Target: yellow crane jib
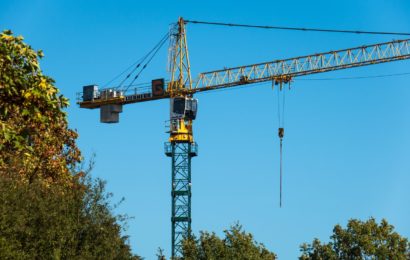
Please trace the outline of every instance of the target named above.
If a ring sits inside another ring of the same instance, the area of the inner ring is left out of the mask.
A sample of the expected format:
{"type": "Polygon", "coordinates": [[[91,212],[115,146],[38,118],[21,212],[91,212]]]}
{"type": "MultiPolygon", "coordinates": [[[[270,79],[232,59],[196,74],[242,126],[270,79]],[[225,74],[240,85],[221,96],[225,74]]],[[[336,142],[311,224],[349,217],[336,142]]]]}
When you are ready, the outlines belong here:
{"type": "Polygon", "coordinates": [[[277,82],[287,83],[290,79],[295,77],[338,70],[351,68],[399,60],[410,59],[410,39],[399,40],[359,47],[304,56],[262,63],[243,66],[201,73],[195,82],[192,93],[247,84],[255,83],[273,80],[277,82]]]}
{"type": "MultiPolygon", "coordinates": [[[[166,84],[164,79],[159,79],[153,80],[151,86],[144,86],[128,90],[126,93],[121,92],[115,92],[115,88],[104,89],[99,91],[97,85],[92,85],[83,87],[83,92],[77,94],[77,102],[81,108],[99,108],[104,105],[113,104],[128,104],[168,98],[174,96],[191,97],[195,93],[217,89],[237,86],[267,81],[281,82],[285,83],[295,77],[338,70],[370,65],[406,59],[410,59],[410,39],[405,39],[359,47],[292,58],[213,71],[202,73],[192,82],[190,78],[189,62],[186,61],[188,54],[178,55],[173,54],[172,77],[175,79],[166,84]],[[181,64],[185,71],[184,73],[179,72],[181,64]],[[177,75],[178,73],[188,75],[189,76],[177,75]]],[[[177,40],[177,44],[172,53],[181,53],[181,45],[184,53],[187,51],[186,46],[186,40],[183,36],[178,39],[184,38],[184,44],[181,44],[182,40],[177,40]]]]}

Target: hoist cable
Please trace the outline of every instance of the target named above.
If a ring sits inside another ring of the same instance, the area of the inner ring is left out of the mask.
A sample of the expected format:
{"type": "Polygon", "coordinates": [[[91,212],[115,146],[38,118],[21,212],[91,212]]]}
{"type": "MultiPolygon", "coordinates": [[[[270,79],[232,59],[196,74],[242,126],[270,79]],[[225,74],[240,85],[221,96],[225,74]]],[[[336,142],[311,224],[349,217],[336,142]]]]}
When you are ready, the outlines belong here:
{"type": "Polygon", "coordinates": [[[280,104],[280,88],[278,85],[277,90],[277,98],[278,96],[277,103],[277,107],[278,105],[277,109],[278,123],[278,127],[280,127],[281,123],[281,115],[280,111],[281,113],[280,104]]]}
{"type": "MultiPolygon", "coordinates": [[[[278,136],[280,140],[280,185],[279,204],[281,208],[282,206],[283,184],[283,141],[284,133],[285,117],[285,113],[286,91],[286,87],[282,86],[287,83],[280,82],[278,88],[278,136]]],[[[289,90],[290,88],[290,82],[289,80],[288,84],[289,90]]]]}
{"type": "Polygon", "coordinates": [[[285,107],[286,97],[286,93],[285,88],[281,91],[283,91],[283,95],[282,108],[282,128],[284,127],[285,123],[285,107]]]}
{"type": "Polygon", "coordinates": [[[327,29],[315,28],[288,27],[278,26],[267,26],[257,25],[239,24],[229,23],[215,22],[197,21],[185,20],[185,23],[201,24],[221,26],[238,27],[254,28],[263,29],[288,30],[299,31],[307,31],[320,32],[339,33],[362,34],[385,35],[394,35],[409,36],[410,33],[404,32],[386,32],[372,31],[350,30],[327,29]]]}
{"type": "Polygon", "coordinates": [[[280,138],[280,203],[279,203],[281,208],[282,206],[282,190],[283,176],[282,159],[283,158],[282,153],[283,155],[282,150],[282,138],[280,138]]]}
{"type": "Polygon", "coordinates": [[[280,185],[279,202],[279,206],[282,207],[283,182],[283,146],[284,128],[285,106],[285,89],[282,82],[280,82],[278,88],[278,136],[280,140],[280,168],[279,166],[280,174],[280,185]]]}
{"type": "Polygon", "coordinates": [[[285,120],[285,103],[286,99],[285,92],[285,88],[280,85],[277,89],[278,89],[277,93],[278,97],[278,124],[279,128],[284,128],[285,120]]]}

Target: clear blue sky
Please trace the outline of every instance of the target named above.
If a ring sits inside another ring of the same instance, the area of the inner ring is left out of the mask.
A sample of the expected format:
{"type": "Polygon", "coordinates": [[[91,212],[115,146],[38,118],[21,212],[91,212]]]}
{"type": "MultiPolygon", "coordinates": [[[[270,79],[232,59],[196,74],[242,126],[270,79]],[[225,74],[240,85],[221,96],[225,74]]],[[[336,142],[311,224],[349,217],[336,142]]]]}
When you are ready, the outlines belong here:
{"type": "MultiPolygon", "coordinates": [[[[329,81],[303,80],[314,79],[366,76],[410,72],[410,60],[300,78],[295,81],[292,90],[287,93],[284,148],[284,208],[278,208],[279,180],[276,96],[269,84],[199,95],[199,111],[194,130],[201,154],[193,160],[193,231],[206,230],[222,235],[222,231],[237,221],[282,259],[295,259],[299,254],[299,245],[316,237],[327,242],[335,223],[345,224],[349,218],[367,219],[370,215],[377,219],[386,218],[404,236],[410,237],[410,102],[410,76],[329,81]]],[[[53,77],[64,95],[70,98],[72,106],[68,109],[70,126],[79,132],[79,144],[86,159],[96,152],[96,165],[93,175],[108,180],[108,190],[115,194],[115,201],[125,196],[126,200],[118,211],[135,217],[129,223],[128,233],[134,252],[153,260],[158,247],[164,248],[166,254],[170,255],[170,159],[163,154],[163,144],[167,139],[163,122],[168,118],[168,102],[164,100],[126,106],[118,125],[100,125],[98,110],[81,110],[75,104],[75,95],[83,85],[91,83],[104,84],[151,49],[179,16],[189,19],[270,25],[410,32],[410,1],[388,1],[381,0],[307,1],[36,1],[5,0],[0,2],[0,29],[9,29],[24,37],[34,48],[44,50],[45,56],[41,64],[45,73],[53,77]]],[[[200,25],[189,25],[187,29],[193,75],[210,70],[392,40],[392,36],[351,35],[209,27],[200,25]]],[[[139,82],[146,82],[159,77],[170,78],[166,71],[167,54],[165,48],[157,56],[139,82]]]]}

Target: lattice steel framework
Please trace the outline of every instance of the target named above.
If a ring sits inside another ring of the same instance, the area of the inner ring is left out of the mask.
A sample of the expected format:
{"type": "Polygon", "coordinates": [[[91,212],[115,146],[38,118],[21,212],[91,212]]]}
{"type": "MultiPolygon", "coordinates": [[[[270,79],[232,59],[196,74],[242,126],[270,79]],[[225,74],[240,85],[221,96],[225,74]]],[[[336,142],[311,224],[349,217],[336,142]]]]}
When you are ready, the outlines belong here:
{"type": "Polygon", "coordinates": [[[174,96],[178,96],[185,93],[185,89],[192,89],[192,83],[190,67],[189,55],[186,34],[185,24],[184,20],[180,16],[177,26],[173,27],[170,32],[171,36],[171,43],[172,49],[170,50],[170,54],[171,80],[167,89],[167,91],[171,97],[174,96]]]}
{"type": "MultiPolygon", "coordinates": [[[[78,102],[82,108],[98,108],[102,105],[107,104],[127,104],[167,98],[178,93],[186,95],[191,95],[200,92],[229,87],[241,86],[242,85],[274,80],[279,81],[286,81],[292,78],[307,75],[357,67],[401,60],[410,59],[410,39],[405,39],[341,50],[327,52],[316,54],[249,65],[202,73],[192,82],[192,88],[189,83],[189,77],[184,78],[185,85],[177,91],[172,86],[181,80],[176,80],[169,84],[170,88],[166,90],[163,96],[156,96],[152,95],[151,89],[146,87],[139,88],[129,91],[139,93],[138,95],[128,95],[125,93],[120,97],[108,99],[101,98],[91,101],[81,101],[82,93],[78,94],[78,102]]],[[[185,67],[183,60],[188,58],[188,54],[178,55],[180,66],[185,67]]],[[[179,44],[179,49],[187,50],[186,44],[179,44]]],[[[183,29],[184,34],[178,38],[185,41],[179,42],[186,42],[185,33],[183,29]]],[[[178,59],[174,58],[175,64],[178,59]]],[[[178,50],[177,54],[182,53],[178,50]]]]}
{"type": "Polygon", "coordinates": [[[165,143],[165,154],[172,159],[172,192],[171,190],[172,200],[171,218],[172,226],[172,258],[179,257],[182,255],[182,241],[191,231],[191,184],[191,158],[197,155],[197,144],[188,142],[172,142],[170,143],[165,143]]]}
{"type": "Polygon", "coordinates": [[[305,56],[250,65],[213,71],[200,74],[194,85],[194,91],[196,92],[227,87],[231,87],[246,84],[261,82],[271,80],[279,80],[301,76],[332,71],[393,61],[398,60],[410,59],[410,40],[401,40],[335,51],[328,52],[305,56]]]}

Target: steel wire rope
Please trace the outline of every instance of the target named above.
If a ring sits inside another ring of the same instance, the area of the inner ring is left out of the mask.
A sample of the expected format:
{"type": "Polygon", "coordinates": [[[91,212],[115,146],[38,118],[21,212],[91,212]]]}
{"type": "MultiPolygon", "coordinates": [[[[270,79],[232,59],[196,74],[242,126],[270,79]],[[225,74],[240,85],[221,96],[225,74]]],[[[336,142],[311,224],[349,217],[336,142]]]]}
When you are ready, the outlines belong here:
{"type": "Polygon", "coordinates": [[[282,199],[283,189],[282,191],[283,185],[283,163],[282,165],[283,159],[283,148],[282,139],[280,139],[280,192],[279,190],[280,194],[279,203],[280,209],[282,206],[282,199]]]}
{"type": "MultiPolygon", "coordinates": [[[[285,113],[286,91],[286,87],[283,87],[283,83],[279,83],[277,94],[278,96],[278,128],[278,134],[280,141],[280,165],[279,170],[280,170],[279,201],[279,206],[282,207],[283,183],[283,139],[284,135],[285,113]]],[[[289,83],[289,88],[290,86],[290,81],[289,83]]]]}
{"type": "Polygon", "coordinates": [[[393,35],[410,36],[410,33],[404,32],[385,32],[373,31],[351,30],[328,29],[316,28],[309,28],[295,27],[273,26],[252,25],[246,24],[225,23],[219,22],[196,21],[190,20],[185,20],[185,23],[199,24],[212,25],[220,26],[239,27],[253,28],[264,29],[287,30],[302,31],[327,32],[332,33],[345,33],[362,34],[385,35],[393,35]]]}
{"type": "Polygon", "coordinates": [[[122,86],[126,81],[126,80],[130,78],[131,76],[141,65],[154,51],[158,49],[158,46],[162,45],[164,41],[165,41],[168,39],[169,35],[167,32],[156,45],[145,55],[136,62],[130,66],[124,71],[117,76],[112,80],[109,82],[111,82],[118,78],[126,72],[131,68],[134,67],[134,69],[130,71],[127,75],[116,88],[117,89],[121,88],[122,86]],[[134,65],[137,64],[136,66],[134,65]]]}
{"type": "MultiPolygon", "coordinates": [[[[145,69],[165,43],[168,39],[169,37],[169,33],[167,33],[162,39],[154,48],[155,49],[151,50],[149,54],[152,54],[151,56],[141,69],[136,75],[133,79],[123,91],[125,93],[132,85],[135,81],[145,69]],[[153,51],[153,54],[152,53],[153,51]]],[[[149,56],[150,55],[146,55],[146,57],[144,60],[149,56]]],[[[136,71],[136,70],[137,69],[133,70],[136,71]]],[[[127,78],[129,78],[128,76],[127,78]]],[[[142,62],[141,63],[142,65],[142,62]]]]}
{"type": "Polygon", "coordinates": [[[107,83],[103,84],[103,88],[107,87],[110,84],[116,80],[137,64],[141,62],[142,62],[143,57],[140,58],[140,59],[135,62],[131,65],[129,66],[123,71],[117,75],[109,81],[107,83]]]}
{"type": "Polygon", "coordinates": [[[280,86],[276,89],[278,89],[278,123],[279,127],[284,127],[284,123],[285,105],[285,99],[286,101],[285,92],[285,87],[280,86]],[[282,95],[279,93],[283,93],[282,95]]]}

